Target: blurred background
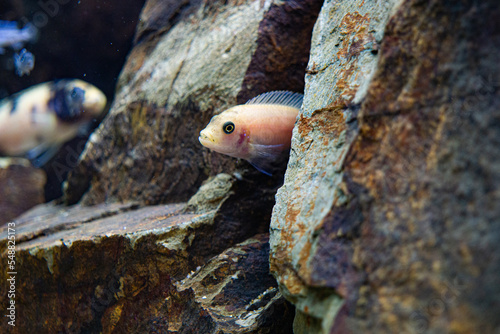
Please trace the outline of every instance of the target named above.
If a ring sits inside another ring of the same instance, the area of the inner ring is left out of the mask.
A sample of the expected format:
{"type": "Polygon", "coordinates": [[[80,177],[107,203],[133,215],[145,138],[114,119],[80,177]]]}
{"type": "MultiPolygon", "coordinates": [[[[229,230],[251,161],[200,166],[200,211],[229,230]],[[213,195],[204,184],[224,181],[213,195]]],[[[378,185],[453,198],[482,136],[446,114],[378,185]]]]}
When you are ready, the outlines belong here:
{"type": "MultiPolygon", "coordinates": [[[[0,20],[18,22],[20,28],[29,22],[38,29],[38,36],[34,41],[26,43],[24,47],[35,56],[35,66],[29,75],[20,77],[15,73],[14,58],[15,51],[7,47],[4,54],[0,54],[0,100],[10,95],[39,83],[65,78],[77,78],[88,82],[96,86],[106,94],[109,104],[113,98],[117,78],[132,45],[139,14],[144,4],[144,0],[132,0],[124,2],[120,0],[40,0],[1,0],[0,5],[0,20]]],[[[43,167],[47,174],[47,183],[45,189],[45,200],[49,201],[61,196],[61,182],[76,161],[72,157],[79,155],[87,139],[88,135],[79,136],[64,146],[50,162],[43,167]]],[[[94,128],[98,125],[97,121],[92,124],[94,128]]]]}

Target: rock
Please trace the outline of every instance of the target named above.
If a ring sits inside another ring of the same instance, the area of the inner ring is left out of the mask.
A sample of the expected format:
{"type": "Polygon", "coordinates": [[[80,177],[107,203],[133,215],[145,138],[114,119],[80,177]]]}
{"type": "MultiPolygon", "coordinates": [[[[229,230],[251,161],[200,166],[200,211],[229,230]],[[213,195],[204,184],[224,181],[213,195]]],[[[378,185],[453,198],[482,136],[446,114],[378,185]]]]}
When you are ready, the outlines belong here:
{"type": "Polygon", "coordinates": [[[297,308],[294,333],[492,333],[499,330],[498,313],[500,292],[499,221],[500,139],[499,114],[500,70],[496,56],[499,52],[500,25],[498,20],[500,9],[495,1],[457,1],[453,6],[439,1],[410,1],[387,3],[386,7],[372,1],[326,2],[315,25],[303,109],[293,135],[291,155],[284,185],[278,192],[271,225],[271,269],[283,293],[297,308]]]}
{"type": "Polygon", "coordinates": [[[34,168],[28,160],[19,158],[0,158],[0,211],[2,214],[0,218],[0,226],[12,220],[25,211],[36,205],[44,202],[44,187],[46,180],[46,175],[42,170],[34,168]]]}
{"type": "MultiPolygon", "coordinates": [[[[16,255],[14,268],[7,268],[7,261],[0,261],[1,279],[7,279],[8,272],[14,270],[18,273],[16,291],[17,319],[34,319],[15,325],[19,333],[36,332],[142,333],[146,332],[213,333],[290,333],[295,310],[281,295],[269,270],[268,232],[274,196],[282,181],[250,169],[242,175],[220,174],[207,181],[187,203],[147,206],[139,202],[101,204],[94,206],[75,205],[68,207],[53,202],[35,207],[20,217],[8,227],[15,229],[16,255]],[[204,294],[209,294],[212,298],[204,300],[204,294]]],[[[0,228],[0,254],[8,255],[8,230],[0,228]]],[[[7,294],[7,285],[0,285],[0,294],[7,294]]],[[[1,322],[0,331],[6,331],[8,327],[7,322],[1,322]]]]}
{"type": "Polygon", "coordinates": [[[284,89],[302,92],[304,85],[303,75],[309,54],[310,36],[321,2],[317,0],[305,0],[289,2],[253,1],[187,1],[181,2],[148,1],[141,16],[142,22],[136,36],[136,44],[119,78],[117,92],[109,114],[91,138],[79,164],[69,176],[65,194],[67,203],[90,205],[106,202],[135,200],[147,204],[187,201],[198,189],[204,180],[221,172],[231,173],[239,167],[237,160],[205,149],[198,141],[199,131],[204,128],[214,114],[266,91],[284,89]]]}
{"type": "Polygon", "coordinates": [[[190,274],[176,285],[180,291],[193,290],[196,302],[213,318],[215,326],[209,333],[292,333],[292,326],[294,310],[284,299],[278,289],[276,282],[269,272],[269,253],[268,234],[261,234],[225,251],[210,261],[205,266],[190,274]]]}
{"type": "MultiPolygon", "coordinates": [[[[9,226],[15,230],[16,254],[14,267],[7,268],[7,261],[0,262],[1,279],[12,278],[11,271],[15,271],[16,333],[36,332],[41,333],[63,332],[78,333],[143,333],[147,332],[212,333],[290,333],[294,310],[281,296],[276,283],[268,271],[269,237],[262,234],[224,251],[221,247],[229,245],[228,239],[246,239],[241,231],[228,228],[231,221],[222,221],[215,211],[201,214],[184,213],[184,204],[159,205],[140,208],[136,203],[103,204],[92,207],[75,206],[67,208],[52,204],[34,208],[9,226]]],[[[7,258],[7,227],[1,231],[0,252],[7,258]]],[[[0,323],[1,332],[6,332],[11,329],[6,320],[0,323]]],[[[1,284],[0,293],[5,297],[11,285],[1,284]]]]}
{"type": "Polygon", "coordinates": [[[217,209],[221,203],[228,195],[232,185],[235,179],[230,175],[222,173],[205,181],[196,194],[191,197],[187,204],[186,211],[197,213],[196,212],[202,213],[217,209]]]}
{"type": "MultiPolygon", "coordinates": [[[[329,328],[343,302],[341,296],[345,296],[329,286],[313,282],[314,273],[308,262],[318,246],[318,238],[326,215],[334,203],[342,204],[348,202],[348,197],[342,189],[342,167],[346,154],[356,132],[353,122],[359,109],[359,101],[366,95],[367,83],[375,70],[378,59],[378,46],[381,41],[384,29],[392,8],[388,2],[384,7],[377,3],[365,3],[361,1],[353,1],[348,3],[326,2],[321,11],[313,33],[311,56],[307,69],[305,99],[292,140],[293,146],[284,185],[278,192],[272,218],[271,233],[271,269],[276,277],[285,296],[297,306],[296,332],[303,333],[314,330],[319,333],[322,328],[329,328]],[[301,330],[302,322],[309,324],[301,330]],[[316,291],[316,287],[324,289],[316,291]]],[[[325,258],[324,270],[333,270],[323,275],[338,280],[338,284],[348,287],[359,279],[349,262],[350,249],[339,244],[338,254],[336,259],[325,258]],[[335,271],[337,265],[347,271],[345,280],[335,271]],[[332,264],[335,260],[342,261],[342,265],[332,264]]],[[[348,235],[350,226],[347,222],[343,232],[348,235]]]]}

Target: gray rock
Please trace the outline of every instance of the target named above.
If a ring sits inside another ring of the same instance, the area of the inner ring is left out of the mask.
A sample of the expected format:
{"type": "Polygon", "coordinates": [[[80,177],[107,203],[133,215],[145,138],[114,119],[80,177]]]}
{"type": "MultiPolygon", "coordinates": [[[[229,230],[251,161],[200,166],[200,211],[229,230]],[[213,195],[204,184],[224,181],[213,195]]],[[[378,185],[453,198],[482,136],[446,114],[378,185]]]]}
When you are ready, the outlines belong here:
{"type": "Polygon", "coordinates": [[[460,1],[453,3],[412,1],[397,3],[356,1],[326,2],[315,26],[303,108],[293,136],[291,155],[284,186],[278,192],[271,225],[271,269],[286,297],[297,306],[294,333],[459,333],[494,332],[500,325],[495,315],[498,311],[500,259],[499,198],[499,86],[500,70],[496,56],[499,52],[499,8],[496,2],[460,1]]]}

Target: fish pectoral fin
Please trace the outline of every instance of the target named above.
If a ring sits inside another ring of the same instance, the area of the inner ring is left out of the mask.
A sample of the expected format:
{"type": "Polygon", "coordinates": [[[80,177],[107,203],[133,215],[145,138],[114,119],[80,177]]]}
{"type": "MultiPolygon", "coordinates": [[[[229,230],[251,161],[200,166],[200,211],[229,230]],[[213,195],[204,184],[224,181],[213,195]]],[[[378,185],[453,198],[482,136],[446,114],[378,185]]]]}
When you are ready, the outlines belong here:
{"type": "Polygon", "coordinates": [[[274,164],[274,162],[282,157],[284,150],[283,151],[284,144],[273,145],[249,144],[252,147],[253,157],[247,160],[258,170],[263,173],[267,175],[272,176],[271,171],[277,167],[274,164]]]}
{"type": "Polygon", "coordinates": [[[46,164],[54,155],[58,152],[62,145],[56,145],[50,146],[46,144],[42,144],[32,149],[26,153],[26,158],[30,160],[32,164],[35,168],[39,168],[46,164]]]}
{"type": "Polygon", "coordinates": [[[278,158],[282,152],[284,147],[284,145],[282,144],[274,145],[252,144],[254,143],[250,144],[251,150],[254,156],[257,157],[270,160],[274,160],[278,158]]]}
{"type": "Polygon", "coordinates": [[[251,159],[253,160],[248,160],[249,163],[259,171],[269,176],[272,176],[272,173],[270,171],[273,169],[269,161],[267,161],[263,159],[251,159]]]}

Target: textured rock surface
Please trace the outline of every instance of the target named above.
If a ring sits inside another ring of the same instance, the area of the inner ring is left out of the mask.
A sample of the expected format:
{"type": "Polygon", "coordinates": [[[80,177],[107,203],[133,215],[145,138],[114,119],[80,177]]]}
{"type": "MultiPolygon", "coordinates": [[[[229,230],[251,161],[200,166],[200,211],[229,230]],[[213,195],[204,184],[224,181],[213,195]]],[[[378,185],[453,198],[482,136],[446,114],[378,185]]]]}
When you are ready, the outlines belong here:
{"type": "MultiPolygon", "coordinates": [[[[15,222],[16,238],[16,290],[17,322],[14,330],[4,321],[0,323],[1,332],[24,333],[30,332],[45,333],[65,332],[70,333],[148,333],[152,332],[175,333],[290,333],[295,309],[281,297],[275,281],[268,271],[268,235],[260,235],[226,251],[212,260],[207,261],[230,244],[229,239],[238,240],[256,231],[231,230],[232,220],[220,220],[220,214],[230,215],[222,208],[202,214],[184,213],[184,205],[174,204],[139,208],[135,203],[123,204],[103,204],[92,207],[73,206],[68,208],[47,205],[38,207],[28,212],[15,222]]],[[[0,252],[6,255],[7,231],[1,228],[0,252]]],[[[0,266],[2,281],[8,279],[7,261],[1,261],[0,266]]],[[[6,297],[8,285],[1,284],[0,294],[6,297]]]]}
{"type": "Polygon", "coordinates": [[[119,79],[117,94],[109,115],[92,137],[81,162],[69,177],[66,194],[68,203],[80,202],[87,205],[104,202],[134,200],[150,204],[187,200],[198,188],[203,180],[222,171],[232,172],[238,160],[208,151],[198,143],[198,134],[214,114],[265,91],[277,89],[303,91],[303,76],[309,53],[310,36],[321,2],[316,0],[272,3],[268,1],[193,1],[179,2],[149,1],[140,17],[147,22],[140,25],[136,38],[137,42],[119,79]]]}
{"type": "Polygon", "coordinates": [[[282,297],[276,282],[269,272],[269,247],[267,234],[261,234],[227,250],[209,262],[201,269],[189,274],[187,278],[176,284],[181,292],[191,288],[195,295],[195,299],[202,309],[207,311],[214,321],[215,325],[213,330],[205,333],[217,333],[221,331],[225,333],[292,333],[292,326],[295,310],[282,297]]]}
{"type": "Polygon", "coordinates": [[[44,187],[46,180],[46,176],[43,171],[33,168],[28,160],[17,158],[0,158],[0,225],[12,220],[22,213],[36,205],[44,202],[44,187]]]}
{"type": "MultiPolygon", "coordinates": [[[[269,273],[268,257],[269,253],[268,237],[262,234],[268,231],[274,195],[279,185],[278,181],[256,171],[249,171],[246,178],[220,174],[208,180],[187,203],[143,207],[140,203],[104,204],[90,207],[78,205],[68,207],[52,204],[41,205],[29,211],[15,221],[17,282],[21,282],[16,287],[17,319],[32,319],[16,325],[15,332],[126,333],[164,332],[193,333],[290,333],[295,309],[282,298],[275,281],[269,273]],[[247,238],[260,234],[252,241],[247,238]],[[205,300],[205,293],[211,297],[205,300]]],[[[0,254],[6,259],[8,229],[0,229],[0,254]]],[[[0,261],[1,280],[7,279],[7,261],[0,261]]],[[[0,294],[5,296],[8,285],[0,285],[0,294]]],[[[7,322],[1,322],[0,331],[7,330],[7,322]]]]}
{"type": "Polygon", "coordinates": [[[391,8],[383,8],[382,3],[358,1],[325,3],[315,28],[302,114],[294,132],[292,151],[284,186],[279,190],[271,227],[271,267],[284,293],[298,308],[293,330],[297,333],[491,333],[499,330],[500,262],[499,206],[500,72],[497,59],[500,49],[500,8],[496,1],[425,1],[409,0],[397,5],[384,29],[391,8]]]}
{"type": "Polygon", "coordinates": [[[342,305],[342,297],[346,297],[347,290],[342,292],[359,279],[352,272],[349,256],[351,249],[344,250],[340,243],[338,259],[325,256],[325,269],[335,271],[324,273],[317,282],[311,275],[316,275],[309,262],[312,255],[317,251],[319,234],[327,214],[334,203],[340,205],[348,200],[341,186],[342,178],[342,165],[355,131],[352,121],[359,107],[354,103],[366,94],[367,83],[376,68],[379,44],[392,8],[388,2],[376,2],[352,1],[346,2],[326,1],[315,26],[306,78],[305,100],[292,142],[292,150],[284,186],[278,191],[271,229],[272,237],[271,266],[287,297],[298,306],[297,331],[302,325],[302,316],[311,317],[307,322],[311,328],[319,332],[321,327],[325,329],[331,327],[334,316],[342,305]],[[326,288],[321,279],[339,280],[328,288],[315,292],[315,287],[326,288]],[[347,270],[348,277],[342,278],[335,270],[347,270]],[[335,264],[336,260],[341,261],[340,265],[335,264]],[[323,319],[323,324],[317,322],[323,319]]]}

